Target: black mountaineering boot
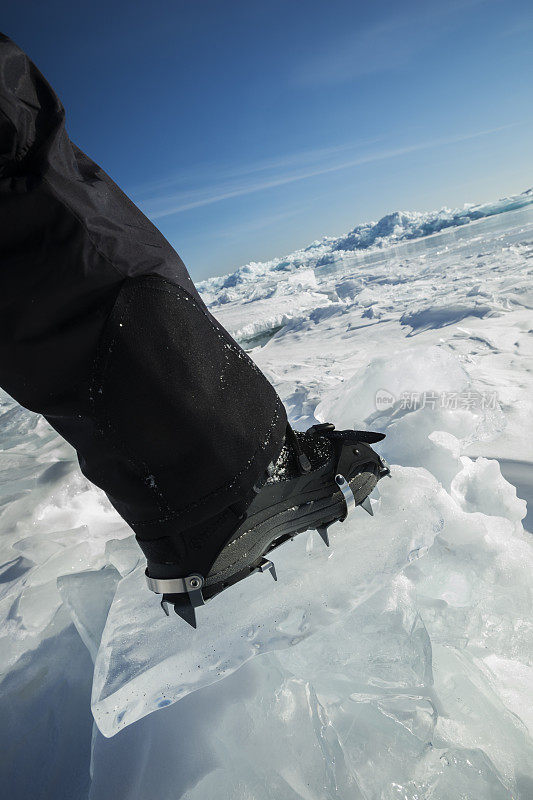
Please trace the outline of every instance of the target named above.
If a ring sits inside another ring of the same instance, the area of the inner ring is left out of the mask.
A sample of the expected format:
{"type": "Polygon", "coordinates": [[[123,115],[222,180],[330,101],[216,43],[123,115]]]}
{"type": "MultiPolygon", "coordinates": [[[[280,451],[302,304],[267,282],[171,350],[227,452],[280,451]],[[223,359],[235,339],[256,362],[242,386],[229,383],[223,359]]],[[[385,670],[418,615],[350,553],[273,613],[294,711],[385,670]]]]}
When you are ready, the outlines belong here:
{"type": "Polygon", "coordinates": [[[245,509],[232,509],[218,516],[206,529],[205,525],[183,534],[180,546],[173,542],[175,553],[186,553],[185,557],[169,562],[169,537],[154,550],[155,542],[140,543],[148,559],[146,574],[149,589],[163,595],[162,606],[168,615],[168,604],[173,604],[176,613],[196,628],[195,608],[233,584],[258,571],[270,571],[276,581],[275,567],[267,557],[270,552],[284,542],[309,529],[316,529],[325,543],[329,546],[327,529],[333,522],[345,520],[351,508],[361,505],[368,513],[373,514],[368,496],[382,477],[391,473],[388,464],[368,445],[381,441],[385,435],[368,431],[336,431],[332,423],[312,425],[306,432],[295,432],[288,424],[282,450],[275,463],[271,463],[254,498],[245,509]]]}

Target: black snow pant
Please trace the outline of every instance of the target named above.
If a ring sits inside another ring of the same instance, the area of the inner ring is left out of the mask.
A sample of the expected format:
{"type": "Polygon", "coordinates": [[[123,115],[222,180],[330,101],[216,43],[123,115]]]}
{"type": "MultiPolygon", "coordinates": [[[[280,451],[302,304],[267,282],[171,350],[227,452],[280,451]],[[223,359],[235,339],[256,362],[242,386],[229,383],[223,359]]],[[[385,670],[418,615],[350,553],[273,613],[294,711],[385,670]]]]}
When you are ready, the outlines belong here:
{"type": "Polygon", "coordinates": [[[272,385],[205,306],[179,256],[163,236],[101,168],[70,141],[65,129],[65,109],[39,70],[11,40],[0,33],[0,385],[23,406],[42,415],[76,449],[83,474],[106,493],[114,507],[135,532],[143,550],[153,562],[182,562],[184,570],[199,568],[213,560],[222,539],[241,517],[268,465],[280,452],[287,422],[285,410],[272,385]]]}

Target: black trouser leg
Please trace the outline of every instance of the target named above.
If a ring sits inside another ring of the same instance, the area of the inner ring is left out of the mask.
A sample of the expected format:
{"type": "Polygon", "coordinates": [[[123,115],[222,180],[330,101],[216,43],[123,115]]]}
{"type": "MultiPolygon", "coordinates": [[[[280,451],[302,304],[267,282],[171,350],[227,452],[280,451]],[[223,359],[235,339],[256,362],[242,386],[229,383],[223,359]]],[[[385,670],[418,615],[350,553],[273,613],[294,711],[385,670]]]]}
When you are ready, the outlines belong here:
{"type": "Polygon", "coordinates": [[[52,426],[76,448],[83,473],[106,492],[110,501],[143,542],[143,550],[155,560],[182,561],[186,570],[211,557],[217,529],[232,526],[254,494],[253,487],[280,450],[286,425],[285,410],[269,381],[205,307],[176,251],[103,170],[77,148],[66,135],[64,109],[51,87],[24,53],[8,38],[0,34],[0,384],[22,405],[45,416],[52,426]]]}

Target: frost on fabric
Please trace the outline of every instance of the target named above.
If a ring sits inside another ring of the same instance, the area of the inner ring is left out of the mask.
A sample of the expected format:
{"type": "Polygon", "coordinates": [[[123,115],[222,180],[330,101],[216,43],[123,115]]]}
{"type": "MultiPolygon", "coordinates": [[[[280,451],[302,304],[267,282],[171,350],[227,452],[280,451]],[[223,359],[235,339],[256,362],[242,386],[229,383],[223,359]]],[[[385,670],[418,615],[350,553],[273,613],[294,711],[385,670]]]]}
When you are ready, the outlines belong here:
{"type": "Polygon", "coordinates": [[[287,444],[285,443],[282,448],[277,460],[269,464],[267,469],[268,477],[266,481],[267,484],[271,484],[286,480],[290,477],[289,448],[287,444]]]}

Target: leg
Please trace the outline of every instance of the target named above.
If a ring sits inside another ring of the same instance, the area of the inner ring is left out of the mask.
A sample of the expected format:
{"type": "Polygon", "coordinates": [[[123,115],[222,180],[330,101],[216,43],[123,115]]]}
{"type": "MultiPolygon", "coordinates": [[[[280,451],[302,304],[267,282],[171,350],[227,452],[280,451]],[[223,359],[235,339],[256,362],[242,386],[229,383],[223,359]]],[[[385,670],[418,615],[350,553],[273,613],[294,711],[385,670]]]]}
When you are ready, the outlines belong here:
{"type": "Polygon", "coordinates": [[[257,570],[275,572],[267,554],[286,540],[313,527],[325,531],[332,522],[345,519],[350,507],[362,504],[381,477],[390,471],[369,446],[384,436],[364,431],[336,431],[330,423],[314,426],[306,434],[294,432],[287,424],[285,410],[271,384],[205,307],[182,262],[166,240],[104,172],[70,141],[64,129],[64,108],[44,78],[14,43],[0,34],[0,235],[3,257],[0,273],[0,384],[25,407],[40,413],[76,448],[83,473],[106,492],[112,504],[133,529],[148,561],[149,586],[163,595],[188,622],[195,624],[194,607],[257,570]]]}
{"type": "Polygon", "coordinates": [[[149,559],[181,563],[185,574],[214,557],[255,493],[253,487],[281,450],[286,424],[285,410],[271,384],[205,307],[181,260],[169,243],[105,173],[70,141],[65,130],[65,112],[55,93],[26,55],[8,38],[0,34],[0,240],[3,248],[0,275],[0,385],[25,407],[44,415],[53,427],[76,448],[83,473],[106,492],[113,505],[135,531],[149,559]]]}

